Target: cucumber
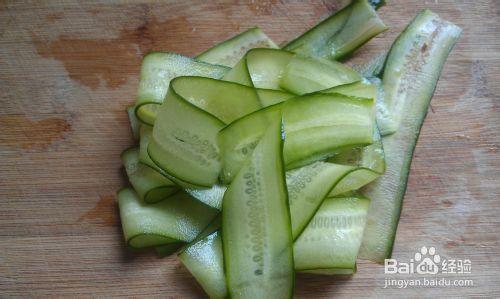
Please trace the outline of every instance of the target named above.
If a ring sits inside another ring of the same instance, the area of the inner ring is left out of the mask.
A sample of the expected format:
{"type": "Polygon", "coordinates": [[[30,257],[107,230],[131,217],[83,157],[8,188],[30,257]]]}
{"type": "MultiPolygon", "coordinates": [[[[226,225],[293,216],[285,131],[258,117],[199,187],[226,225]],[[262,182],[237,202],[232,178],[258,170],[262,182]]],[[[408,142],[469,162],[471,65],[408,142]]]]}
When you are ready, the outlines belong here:
{"type": "Polygon", "coordinates": [[[130,182],[140,199],[147,203],[152,203],[160,201],[168,197],[178,191],[177,186],[171,181],[150,167],[139,162],[139,149],[134,147],[135,148],[130,148],[124,151],[121,156],[123,164],[130,182]]]}
{"type": "Polygon", "coordinates": [[[216,184],[220,169],[219,153],[216,141],[217,133],[225,124],[254,111],[262,107],[254,89],[235,83],[199,77],[179,77],[172,80],[169,89],[165,102],[160,108],[148,148],[149,157],[162,169],[171,176],[199,188],[209,188],[216,184]]]}
{"type": "Polygon", "coordinates": [[[279,110],[283,110],[286,138],[284,150],[285,169],[293,169],[328,157],[336,150],[342,147],[365,145],[372,143],[374,126],[373,99],[369,99],[350,97],[339,94],[325,94],[317,93],[289,99],[281,104],[270,106],[241,118],[222,129],[219,133],[218,139],[221,156],[222,171],[221,176],[225,183],[230,182],[248,156],[249,156],[268,125],[269,115],[279,110]]]}
{"type": "Polygon", "coordinates": [[[207,205],[217,209],[221,211],[222,205],[222,200],[227,187],[223,185],[217,184],[209,188],[202,189],[192,188],[186,188],[185,190],[188,194],[207,205]]]}
{"type": "Polygon", "coordinates": [[[224,272],[221,234],[219,231],[215,231],[197,241],[192,243],[182,252],[178,256],[180,260],[202,287],[210,298],[228,298],[227,290],[224,272]]]}
{"type": "Polygon", "coordinates": [[[224,261],[228,292],[231,298],[261,298],[292,297],[294,279],[292,245],[292,239],[282,152],[283,148],[281,125],[281,118],[278,114],[274,114],[275,119],[269,123],[269,127],[250,157],[245,163],[226,192],[223,200],[222,217],[222,234],[224,261]]]}
{"type": "MultiPolygon", "coordinates": [[[[338,175],[332,177],[325,173],[324,181],[326,182],[324,186],[331,190],[328,196],[333,196],[357,189],[365,185],[374,180],[385,171],[384,154],[380,137],[379,131],[375,129],[373,139],[374,141],[372,145],[359,148],[339,150],[334,156],[328,159],[328,168],[334,168],[338,171],[338,175]]],[[[222,201],[226,187],[222,185],[215,185],[209,189],[184,189],[188,194],[206,204],[217,209],[221,210],[222,201]]],[[[286,181],[288,190],[295,190],[304,184],[303,177],[310,177],[308,166],[303,166],[300,172],[303,179],[286,181]]],[[[319,196],[319,202],[327,195],[317,191],[322,188],[317,189],[314,187],[308,189],[311,194],[298,192],[297,197],[314,197],[319,196]]],[[[287,178],[295,171],[291,170],[287,172],[287,178]]]]}
{"type": "Polygon", "coordinates": [[[303,272],[321,274],[351,274],[356,272],[356,259],[362,239],[369,203],[369,199],[359,196],[349,196],[351,197],[328,198],[324,201],[320,208],[299,238],[293,243],[295,270],[303,272]]]}
{"type": "Polygon", "coordinates": [[[377,88],[375,84],[372,84],[369,80],[363,79],[362,80],[336,86],[321,91],[321,93],[338,93],[350,96],[366,98],[376,99],[377,93],[377,88]]]}
{"type": "Polygon", "coordinates": [[[223,42],[218,44],[195,57],[196,60],[206,62],[212,64],[223,65],[229,67],[233,67],[245,54],[249,50],[253,48],[278,48],[278,46],[262,32],[260,28],[256,27],[253,27],[223,42]]]}
{"type": "Polygon", "coordinates": [[[278,90],[280,89],[279,82],[283,71],[293,56],[293,54],[286,51],[275,49],[264,49],[258,48],[249,50],[245,56],[223,77],[223,80],[234,82],[253,87],[278,90]]]}
{"type": "Polygon", "coordinates": [[[372,200],[370,206],[360,254],[362,258],[381,263],[391,255],[395,236],[414,148],[440,73],[446,59],[461,33],[461,29],[452,23],[440,19],[438,15],[428,10],[419,13],[394,43],[388,56],[384,71],[383,82],[384,90],[391,106],[392,114],[397,116],[397,130],[393,135],[385,136],[382,140],[386,156],[387,173],[368,187],[363,193],[372,200]]]}
{"type": "Polygon", "coordinates": [[[325,59],[315,58],[317,59],[294,56],[289,62],[283,71],[283,75],[280,81],[280,87],[286,90],[299,95],[309,93],[344,84],[352,83],[361,80],[359,74],[350,68],[342,64],[335,61],[330,61],[325,59]]]}
{"type": "Polygon", "coordinates": [[[152,168],[173,182],[177,185],[185,189],[195,189],[200,187],[186,182],[174,177],[167,173],[154,162],[151,158],[148,152],[148,148],[152,135],[153,130],[151,126],[146,125],[142,125],[140,131],[140,135],[139,158],[139,162],[144,164],[152,168]]]}
{"type": "Polygon", "coordinates": [[[133,137],[135,140],[139,140],[139,136],[140,128],[141,125],[135,114],[135,107],[134,105],[127,107],[127,112],[133,137]]]}
{"type": "MultiPolygon", "coordinates": [[[[361,241],[369,200],[359,195],[355,194],[344,197],[326,199],[317,214],[304,232],[294,244],[294,250],[295,270],[307,273],[324,274],[353,274],[356,270],[356,257],[361,241]]],[[[220,232],[215,225],[209,233],[188,244],[184,250],[179,253],[180,260],[201,285],[210,298],[227,298],[226,279],[224,273],[222,243],[220,232]]]]}
{"type": "Polygon", "coordinates": [[[349,5],[317,25],[289,43],[285,45],[284,50],[303,55],[337,60],[347,56],[375,36],[388,29],[387,27],[378,16],[373,7],[365,0],[355,0],[349,5]]]}
{"type": "Polygon", "coordinates": [[[186,244],[185,243],[179,242],[175,243],[172,243],[159,246],[155,247],[155,250],[158,256],[161,257],[165,257],[171,255],[176,252],[182,247],[186,244]]]}
{"type": "Polygon", "coordinates": [[[334,189],[330,192],[329,196],[335,196],[350,191],[358,189],[376,179],[385,172],[385,155],[380,134],[377,128],[374,131],[373,144],[365,147],[350,149],[339,150],[335,155],[327,160],[330,163],[353,166],[352,172],[350,171],[336,184],[334,189]]]}
{"type": "Polygon", "coordinates": [[[362,76],[366,78],[377,77],[381,74],[387,57],[388,51],[384,51],[376,55],[367,61],[359,65],[354,65],[353,68],[356,71],[362,76]]]}
{"type": "Polygon", "coordinates": [[[192,198],[182,191],[165,200],[152,204],[146,204],[140,200],[136,193],[131,188],[123,188],[118,193],[118,200],[123,231],[127,244],[134,248],[141,248],[157,246],[175,243],[192,241],[210,222],[217,214],[217,210],[211,208],[192,198]]]}
{"type": "Polygon", "coordinates": [[[341,85],[325,90],[320,91],[323,93],[340,93],[351,96],[374,98],[376,105],[376,119],[378,127],[382,136],[388,135],[394,133],[395,131],[393,124],[393,118],[387,106],[381,84],[380,79],[376,77],[373,77],[349,84],[341,85]]]}
{"type": "Polygon", "coordinates": [[[164,175],[165,175],[164,171],[155,164],[151,159],[148,154],[147,150],[152,134],[153,127],[146,125],[142,125],[140,129],[140,133],[139,154],[139,162],[144,164],[154,169],[158,172],[164,175]]]}
{"type": "Polygon", "coordinates": [[[176,77],[189,75],[194,76],[201,76],[213,78],[221,78],[230,69],[224,66],[214,65],[195,60],[178,54],[166,52],[152,52],[145,56],[142,61],[140,79],[135,111],[137,118],[143,123],[153,125],[156,118],[157,111],[159,107],[158,105],[162,103],[167,93],[170,81],[176,77]]]}
{"type": "Polygon", "coordinates": [[[261,103],[262,107],[266,107],[274,105],[282,102],[292,98],[296,96],[294,94],[279,90],[267,89],[257,89],[257,94],[261,103]]]}
{"type": "Polygon", "coordinates": [[[319,161],[297,169],[289,171],[286,174],[292,222],[292,234],[295,239],[300,236],[304,229],[312,219],[324,200],[329,196],[335,196],[350,191],[355,190],[369,183],[379,177],[385,171],[384,154],[381,144],[380,137],[376,129],[373,137],[375,142],[369,146],[357,149],[345,149],[336,153],[333,157],[327,160],[327,162],[319,161]]]}

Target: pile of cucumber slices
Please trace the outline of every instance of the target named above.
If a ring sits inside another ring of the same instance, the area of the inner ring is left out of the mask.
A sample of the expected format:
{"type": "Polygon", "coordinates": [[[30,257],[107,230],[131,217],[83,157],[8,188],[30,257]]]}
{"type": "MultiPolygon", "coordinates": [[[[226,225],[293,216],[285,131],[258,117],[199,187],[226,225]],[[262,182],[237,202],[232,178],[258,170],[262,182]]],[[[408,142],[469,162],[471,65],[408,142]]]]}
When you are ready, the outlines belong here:
{"type": "Polygon", "coordinates": [[[122,226],[127,245],[136,249],[154,248],[163,256],[175,253],[211,298],[285,298],[292,297],[295,271],[328,275],[355,273],[357,257],[382,263],[391,253],[413,152],[432,95],[445,60],[460,35],[461,29],[428,10],[421,11],[396,40],[388,52],[377,56],[363,65],[352,68],[339,61],[387,28],[377,14],[375,7],[365,0],[355,1],[287,44],[281,49],[258,28],[249,29],[193,58],[167,52],[154,52],[145,56],[142,63],[137,102],[128,109],[132,130],[139,146],[125,150],[121,156],[131,186],[120,190],[118,196],[122,226]]]}

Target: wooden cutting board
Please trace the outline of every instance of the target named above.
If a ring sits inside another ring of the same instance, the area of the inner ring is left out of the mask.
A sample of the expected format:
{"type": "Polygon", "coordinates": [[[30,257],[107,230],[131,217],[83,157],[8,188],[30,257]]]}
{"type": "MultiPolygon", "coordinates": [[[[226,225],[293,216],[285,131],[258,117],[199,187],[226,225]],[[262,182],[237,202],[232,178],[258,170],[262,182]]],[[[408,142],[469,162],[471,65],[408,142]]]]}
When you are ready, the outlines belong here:
{"type": "MultiPolygon", "coordinates": [[[[187,55],[194,55],[242,30],[258,24],[272,39],[280,43],[297,35],[337,9],[340,2],[326,1],[256,1],[235,3],[206,1],[133,1],[132,5],[117,1],[1,1],[0,7],[0,296],[40,297],[97,296],[116,296],[193,298],[205,296],[201,288],[175,257],[160,259],[151,253],[136,254],[127,251],[124,245],[116,204],[115,191],[126,184],[119,157],[121,151],[133,144],[125,110],[135,100],[141,57],[150,50],[168,50],[187,55]]],[[[436,1],[391,1],[378,12],[391,29],[359,50],[354,61],[359,62],[387,48],[396,36],[420,9],[429,8],[461,26],[464,32],[445,66],[418,142],[394,250],[394,257],[401,261],[409,260],[423,246],[434,246],[442,258],[472,260],[472,273],[445,277],[473,280],[474,287],[420,288],[384,288],[386,278],[419,278],[418,275],[385,276],[383,266],[360,261],[357,275],[341,277],[298,275],[295,294],[299,297],[373,297],[500,296],[499,280],[500,188],[499,132],[500,28],[500,3],[496,1],[436,1]]]]}

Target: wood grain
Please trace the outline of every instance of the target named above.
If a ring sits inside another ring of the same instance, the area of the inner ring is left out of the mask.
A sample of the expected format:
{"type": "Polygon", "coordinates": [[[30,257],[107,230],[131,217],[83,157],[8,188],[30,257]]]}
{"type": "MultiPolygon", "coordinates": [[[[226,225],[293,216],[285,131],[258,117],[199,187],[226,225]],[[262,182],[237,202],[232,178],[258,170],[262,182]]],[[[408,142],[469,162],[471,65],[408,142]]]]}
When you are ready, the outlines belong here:
{"type": "MultiPolygon", "coordinates": [[[[120,151],[133,144],[124,109],[135,99],[141,57],[150,50],[170,50],[191,56],[226,38],[257,24],[277,42],[287,41],[339,7],[339,2],[312,1],[188,1],[172,2],[137,1],[130,4],[118,1],[0,1],[0,168],[0,296],[38,297],[109,296],[195,298],[204,296],[200,287],[175,257],[159,259],[150,253],[132,254],[124,248],[114,192],[126,184],[119,160],[120,151]]],[[[499,143],[500,117],[498,110],[500,89],[500,3],[494,0],[468,1],[392,1],[379,12],[391,29],[359,50],[353,62],[358,62],[386,48],[412,17],[423,7],[430,8],[463,28],[463,34],[445,66],[417,146],[393,255],[400,260],[408,259],[423,245],[435,247],[440,255],[447,258],[472,259],[472,274],[456,277],[474,280],[474,287],[385,289],[383,267],[360,261],[357,274],[351,277],[299,275],[295,292],[298,298],[316,297],[500,297],[499,287],[500,175],[499,143]]]]}

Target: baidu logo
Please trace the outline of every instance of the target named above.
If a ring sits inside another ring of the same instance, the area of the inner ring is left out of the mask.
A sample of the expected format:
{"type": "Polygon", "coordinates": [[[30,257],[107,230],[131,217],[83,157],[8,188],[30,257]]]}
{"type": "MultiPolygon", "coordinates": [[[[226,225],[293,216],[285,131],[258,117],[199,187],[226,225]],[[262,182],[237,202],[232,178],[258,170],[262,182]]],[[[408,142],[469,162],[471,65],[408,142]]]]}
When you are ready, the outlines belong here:
{"type": "Polygon", "coordinates": [[[384,265],[385,267],[385,274],[409,274],[434,275],[440,273],[471,273],[471,261],[468,259],[460,260],[462,259],[443,259],[436,251],[435,247],[429,247],[423,246],[419,251],[414,254],[414,257],[407,262],[401,262],[394,259],[385,259],[384,265]]]}

